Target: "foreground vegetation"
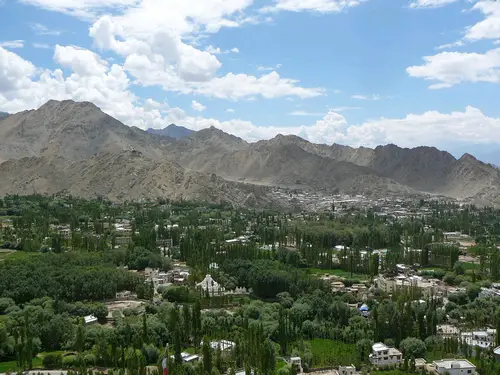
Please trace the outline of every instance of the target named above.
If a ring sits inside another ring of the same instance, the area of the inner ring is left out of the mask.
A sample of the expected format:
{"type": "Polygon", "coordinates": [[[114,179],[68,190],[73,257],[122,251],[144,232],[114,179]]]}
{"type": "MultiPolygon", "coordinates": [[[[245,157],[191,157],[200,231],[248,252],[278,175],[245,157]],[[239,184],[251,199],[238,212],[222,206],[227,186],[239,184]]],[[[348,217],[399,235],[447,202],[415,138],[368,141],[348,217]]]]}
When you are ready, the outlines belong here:
{"type": "Polygon", "coordinates": [[[367,370],[372,343],[381,341],[399,347],[407,359],[400,372],[371,372],[375,374],[403,374],[412,372],[412,360],[421,357],[431,360],[460,354],[474,360],[481,375],[498,370],[491,350],[475,350],[454,339],[444,339],[438,335],[437,325],[454,320],[460,321],[463,329],[491,326],[500,327],[500,300],[479,297],[480,288],[500,279],[496,246],[500,232],[499,212],[491,209],[461,208],[450,203],[409,202],[411,209],[429,208],[426,215],[398,219],[377,215],[375,211],[335,210],[329,212],[297,215],[247,210],[188,202],[163,201],[117,205],[103,200],[85,201],[71,197],[9,196],[0,200],[0,246],[0,358],[0,371],[35,368],[80,370],[97,366],[143,374],[147,365],[158,366],[168,349],[169,374],[214,374],[254,369],[260,374],[294,373],[285,360],[291,356],[300,356],[305,369],[353,364],[367,370]],[[415,289],[398,290],[390,295],[372,287],[367,299],[370,315],[365,317],[347,304],[362,303],[361,297],[349,292],[334,293],[320,277],[326,274],[338,277],[347,286],[364,282],[368,286],[379,273],[394,274],[399,263],[421,265],[420,276],[438,278],[459,290],[449,296],[447,306],[436,296],[425,296],[415,289]],[[147,268],[171,270],[175,261],[189,266],[190,274],[184,285],[156,288],[143,271],[147,268]],[[457,243],[446,241],[444,231],[474,232],[476,245],[469,252],[478,259],[476,267],[459,262],[460,249],[457,243]],[[194,286],[208,273],[227,290],[243,287],[252,292],[247,295],[202,292],[194,286]],[[135,293],[140,306],[112,312],[108,311],[108,302],[124,291],[135,293]],[[229,352],[209,347],[209,341],[232,340],[236,345],[229,352]],[[181,352],[198,353],[203,359],[195,364],[182,363],[181,352]],[[99,324],[86,325],[82,317],[94,314],[99,324]],[[124,222],[127,226],[127,236],[117,230],[124,222]],[[169,239],[173,242],[167,250],[161,241],[169,239]]]}

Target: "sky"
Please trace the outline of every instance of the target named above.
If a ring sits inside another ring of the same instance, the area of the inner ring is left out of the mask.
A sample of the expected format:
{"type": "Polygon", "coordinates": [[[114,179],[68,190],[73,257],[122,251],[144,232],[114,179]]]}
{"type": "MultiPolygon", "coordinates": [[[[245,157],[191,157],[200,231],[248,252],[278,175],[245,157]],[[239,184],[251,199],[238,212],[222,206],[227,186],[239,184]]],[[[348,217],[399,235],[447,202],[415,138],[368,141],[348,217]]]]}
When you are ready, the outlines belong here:
{"type": "Polygon", "coordinates": [[[488,0],[0,0],[0,110],[11,113],[37,108],[50,99],[90,101],[129,126],[161,128],[173,123],[197,130],[214,126],[249,141],[271,138],[278,134],[295,134],[317,143],[372,147],[392,143],[403,147],[432,146],[447,150],[458,157],[467,151],[488,162],[500,163],[500,1],[488,0]]]}

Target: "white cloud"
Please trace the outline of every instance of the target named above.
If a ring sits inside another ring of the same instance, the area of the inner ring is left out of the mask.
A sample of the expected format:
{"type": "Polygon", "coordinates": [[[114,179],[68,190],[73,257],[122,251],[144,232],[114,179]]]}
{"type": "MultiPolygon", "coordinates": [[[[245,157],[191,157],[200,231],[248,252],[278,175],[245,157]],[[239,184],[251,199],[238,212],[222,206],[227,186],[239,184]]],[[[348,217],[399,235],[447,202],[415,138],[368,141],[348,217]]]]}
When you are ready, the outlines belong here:
{"type": "Polygon", "coordinates": [[[381,99],[380,95],[372,94],[374,95],[368,95],[354,94],[356,95],[352,95],[351,98],[359,100],[370,100],[374,101],[379,100],[381,99]]]}
{"type": "Polygon", "coordinates": [[[0,42],[0,47],[14,49],[24,48],[24,41],[22,40],[13,40],[9,41],[6,41],[0,42]]]}
{"type": "Polygon", "coordinates": [[[98,55],[91,51],[73,46],[64,46],[56,45],[55,49],[54,58],[56,62],[65,67],[71,68],[73,72],[82,76],[103,75],[108,69],[108,65],[107,61],[101,59],[98,55]]]}
{"type": "Polygon", "coordinates": [[[50,45],[43,43],[38,43],[34,42],[36,43],[32,43],[32,45],[34,48],[41,49],[49,49],[51,48],[50,45]]]}
{"type": "Polygon", "coordinates": [[[467,28],[465,34],[465,39],[471,41],[475,41],[483,39],[500,39],[500,1],[483,0],[477,2],[472,9],[481,11],[485,17],[483,20],[467,28]]]}
{"type": "Polygon", "coordinates": [[[452,43],[441,45],[435,48],[438,50],[449,49],[457,47],[460,47],[464,45],[464,43],[462,40],[458,40],[458,41],[452,43]]]}
{"type": "Polygon", "coordinates": [[[434,8],[441,7],[455,2],[458,0],[414,0],[410,2],[410,8],[434,8]]]}
{"type": "Polygon", "coordinates": [[[431,111],[420,114],[410,114],[403,118],[397,119],[382,118],[378,120],[368,121],[358,125],[349,125],[343,116],[333,111],[329,111],[323,118],[310,125],[284,127],[280,126],[257,126],[248,121],[237,119],[222,122],[217,120],[198,117],[187,117],[176,123],[197,130],[211,126],[216,127],[250,141],[272,138],[278,134],[289,134],[298,135],[316,143],[340,143],[358,147],[359,146],[376,147],[377,145],[393,143],[402,147],[433,146],[445,149],[454,144],[485,145],[495,143],[500,144],[500,140],[492,138],[490,134],[498,134],[500,130],[500,118],[494,118],[484,115],[479,109],[468,106],[461,112],[442,113],[435,111],[431,111]]]}
{"type": "Polygon", "coordinates": [[[191,108],[196,111],[201,112],[203,112],[207,107],[200,103],[194,100],[193,100],[191,104],[191,108]]]}
{"type": "Polygon", "coordinates": [[[274,12],[283,11],[304,12],[306,11],[322,13],[338,13],[347,10],[348,8],[357,6],[366,0],[274,0],[274,4],[270,6],[266,6],[261,9],[262,12],[274,12]]]}
{"type": "Polygon", "coordinates": [[[19,0],[24,3],[53,11],[65,13],[85,19],[89,19],[93,18],[102,11],[107,9],[114,8],[118,10],[125,7],[134,5],[138,3],[138,0],[77,0],[79,1],[71,0],[19,0]]]}
{"type": "Polygon", "coordinates": [[[27,87],[31,84],[31,77],[36,73],[36,67],[31,63],[23,59],[16,54],[7,50],[0,46],[0,89],[8,93],[23,89],[27,87]]]}
{"type": "Polygon", "coordinates": [[[326,113],[316,112],[309,112],[301,110],[297,110],[290,112],[289,115],[296,116],[324,116],[325,114],[326,113]]]}
{"type": "Polygon", "coordinates": [[[320,88],[304,88],[297,85],[298,81],[293,79],[283,78],[276,72],[273,72],[257,77],[244,74],[236,74],[230,73],[222,77],[215,78],[207,82],[192,89],[194,92],[223,99],[228,99],[237,100],[246,98],[249,99],[256,96],[260,96],[267,99],[290,96],[294,96],[305,99],[324,95],[324,89],[320,88]]]}
{"type": "Polygon", "coordinates": [[[233,113],[236,111],[234,109],[230,108],[226,109],[226,112],[229,113],[233,113]]]}
{"type": "MultiPolygon", "coordinates": [[[[310,125],[294,126],[257,126],[248,121],[237,119],[222,122],[214,119],[188,116],[182,108],[170,108],[166,103],[162,103],[150,98],[141,105],[139,100],[130,90],[130,83],[122,67],[118,65],[104,65],[92,71],[83,70],[84,76],[73,70],[71,74],[66,76],[58,69],[52,71],[39,69],[13,52],[0,47],[0,110],[12,113],[22,110],[38,107],[50,99],[68,99],[92,101],[106,112],[127,124],[140,127],[144,129],[150,127],[159,128],[164,127],[173,122],[194,129],[200,129],[212,125],[251,141],[272,137],[279,133],[300,135],[313,142],[330,144],[336,142],[353,145],[375,146],[379,144],[394,143],[404,147],[412,147],[420,145],[430,145],[442,148],[454,143],[471,144],[483,144],[500,143],[492,134],[500,134],[500,118],[487,117],[478,109],[470,106],[461,111],[446,113],[431,111],[420,114],[410,114],[403,118],[382,118],[357,125],[349,125],[346,119],[335,110],[331,110],[321,119],[310,125]]],[[[98,60],[94,62],[91,51],[77,50],[76,55],[92,64],[99,64],[98,60]]],[[[63,62],[68,62],[69,69],[81,70],[80,64],[75,63],[74,59],[61,57],[63,62]]],[[[75,51],[59,48],[61,55],[68,51],[69,57],[74,57],[75,51]]]]}
{"type": "Polygon", "coordinates": [[[424,57],[425,64],[418,66],[412,66],[407,68],[408,74],[413,77],[423,78],[427,80],[438,81],[434,84],[428,87],[434,89],[446,88],[464,82],[487,82],[496,83],[500,82],[500,48],[488,50],[485,54],[475,53],[443,52],[433,56],[428,56],[424,57]]]}
{"type": "Polygon", "coordinates": [[[374,146],[379,144],[394,143],[402,147],[414,147],[420,145],[429,145],[444,148],[448,145],[455,143],[476,144],[488,144],[494,142],[499,143],[499,140],[492,140],[491,134],[497,134],[500,130],[500,118],[492,118],[484,115],[479,109],[469,106],[462,112],[441,113],[436,111],[431,111],[420,114],[410,114],[402,119],[382,119],[374,121],[370,121],[358,126],[352,126],[348,130],[346,139],[353,145],[361,145],[374,146]]]}
{"type": "Polygon", "coordinates": [[[58,30],[50,29],[46,26],[40,23],[34,23],[30,24],[31,29],[38,35],[44,35],[57,36],[61,35],[62,31],[58,30]]]}
{"type": "Polygon", "coordinates": [[[238,53],[239,53],[239,49],[238,48],[234,48],[227,50],[221,50],[218,46],[217,48],[211,45],[210,45],[205,48],[205,51],[211,54],[217,55],[218,54],[238,53]]]}

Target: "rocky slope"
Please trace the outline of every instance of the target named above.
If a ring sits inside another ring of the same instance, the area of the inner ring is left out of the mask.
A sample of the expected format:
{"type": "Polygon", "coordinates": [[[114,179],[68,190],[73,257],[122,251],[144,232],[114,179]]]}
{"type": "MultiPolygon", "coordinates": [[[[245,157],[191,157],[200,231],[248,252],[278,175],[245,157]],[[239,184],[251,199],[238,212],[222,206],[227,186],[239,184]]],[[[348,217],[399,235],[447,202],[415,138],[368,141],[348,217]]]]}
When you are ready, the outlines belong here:
{"type": "Polygon", "coordinates": [[[91,103],[84,103],[50,101],[37,110],[26,111],[0,119],[0,163],[0,194],[13,193],[30,194],[35,192],[49,194],[64,190],[86,197],[101,195],[117,200],[151,198],[160,196],[218,201],[227,200],[237,204],[261,203],[273,204],[268,197],[266,185],[329,191],[340,190],[350,193],[377,194],[406,194],[418,191],[446,195],[457,198],[470,198],[479,203],[494,204],[500,203],[500,171],[466,154],[458,160],[448,153],[431,147],[403,148],[393,145],[380,146],[375,148],[354,148],[335,144],[330,146],[314,144],[296,136],[279,135],[269,140],[250,143],[213,127],[192,133],[179,139],[149,133],[136,128],[128,127],[104,113],[91,103]]]}
{"type": "Polygon", "coordinates": [[[178,126],[174,124],[171,124],[165,128],[161,129],[154,129],[150,128],[146,131],[147,133],[161,136],[170,138],[179,139],[192,135],[195,131],[182,126],[178,126]]]}
{"type": "Polygon", "coordinates": [[[164,157],[163,147],[166,141],[159,137],[148,134],[139,129],[125,126],[117,120],[101,111],[94,104],[87,102],[76,103],[70,100],[60,102],[52,100],[36,110],[26,111],[11,115],[0,121],[0,161],[9,159],[36,156],[61,156],[70,161],[84,160],[99,152],[117,152],[127,149],[135,149],[154,159],[159,159],[164,157]]]}

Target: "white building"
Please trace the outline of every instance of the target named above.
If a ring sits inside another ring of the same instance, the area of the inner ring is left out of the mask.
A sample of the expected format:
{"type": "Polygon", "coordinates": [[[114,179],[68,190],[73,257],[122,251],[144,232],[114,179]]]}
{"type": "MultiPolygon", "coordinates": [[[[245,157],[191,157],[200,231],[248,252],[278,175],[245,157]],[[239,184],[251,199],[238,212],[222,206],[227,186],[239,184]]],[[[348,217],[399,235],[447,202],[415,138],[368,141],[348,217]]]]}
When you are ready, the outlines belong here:
{"type": "Polygon", "coordinates": [[[487,329],[485,330],[468,332],[464,332],[460,335],[462,340],[469,345],[475,347],[479,347],[483,349],[491,348],[490,347],[495,344],[496,329],[487,329]]]}
{"type": "MultiPolygon", "coordinates": [[[[195,354],[191,354],[184,352],[181,353],[182,361],[185,363],[192,363],[196,362],[200,360],[200,356],[195,354]]],[[[170,356],[171,359],[175,359],[175,356],[173,355],[170,356]]]]}
{"type": "Polygon", "coordinates": [[[338,370],[338,374],[341,375],[356,375],[358,374],[354,365],[349,365],[351,366],[340,366],[338,370]]]}
{"type": "Polygon", "coordinates": [[[216,281],[212,279],[211,275],[207,274],[204,280],[201,282],[197,284],[197,287],[202,289],[205,292],[207,292],[212,295],[220,293],[225,291],[225,289],[219,285],[216,281]]]}
{"type": "Polygon", "coordinates": [[[444,360],[434,361],[430,368],[434,370],[435,373],[442,375],[446,374],[453,375],[476,375],[476,367],[472,363],[465,359],[442,359],[444,360]]]}
{"type": "Polygon", "coordinates": [[[225,340],[222,340],[218,341],[212,341],[210,342],[210,346],[213,350],[217,350],[220,346],[221,351],[223,352],[232,350],[235,346],[235,343],[231,341],[225,340]]]}
{"type": "Polygon", "coordinates": [[[84,317],[85,324],[93,324],[98,322],[98,318],[93,315],[89,315],[84,317]]]}
{"type": "Polygon", "coordinates": [[[372,352],[369,357],[371,364],[375,366],[386,366],[400,364],[403,360],[403,356],[401,352],[395,348],[391,348],[382,343],[377,343],[372,346],[372,352]]]}

